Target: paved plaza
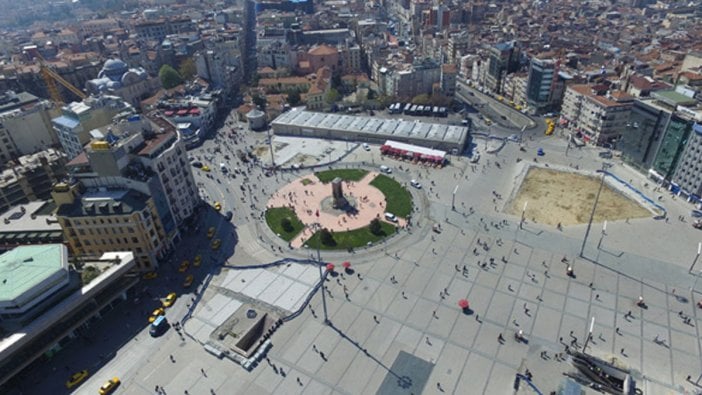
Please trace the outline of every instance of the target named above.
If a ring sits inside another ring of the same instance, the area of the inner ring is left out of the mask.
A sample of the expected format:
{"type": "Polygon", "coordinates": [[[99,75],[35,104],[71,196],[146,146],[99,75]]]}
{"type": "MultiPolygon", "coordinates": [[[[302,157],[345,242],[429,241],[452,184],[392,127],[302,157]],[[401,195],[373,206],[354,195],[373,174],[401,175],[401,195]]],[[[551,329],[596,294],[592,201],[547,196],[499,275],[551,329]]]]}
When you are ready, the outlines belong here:
{"type": "MultiPolygon", "coordinates": [[[[630,370],[638,388],[647,394],[694,393],[702,370],[699,331],[702,319],[695,305],[702,297],[690,289],[702,287],[688,271],[695,258],[700,232],[675,217],[688,215],[690,206],[655,188],[633,170],[613,161],[613,172],[665,206],[671,220],[644,218],[609,222],[605,233],[601,223],[594,223],[584,248],[582,244],[587,225],[564,226],[562,230],[530,220],[528,209],[521,229],[518,217],[504,212],[520,171],[516,157],[530,162],[541,147],[547,155],[538,161],[561,167],[577,166],[588,172],[602,167],[596,151],[588,148],[566,150],[563,140],[535,137],[526,141],[524,153],[512,142],[494,154],[482,153],[477,164],[466,158],[452,158],[446,169],[430,169],[381,157],[376,146],[369,152],[355,148],[334,166],[374,170],[381,164],[394,168],[392,177],[403,184],[415,178],[425,186],[421,191],[410,187],[414,203],[413,224],[380,244],[351,253],[322,251],[322,262],[350,262],[354,273],[330,277],[306,304],[320,277],[315,265],[283,261],[268,267],[248,267],[290,258],[302,261],[316,258],[316,250],[291,248],[268,229],[260,215],[276,191],[313,174],[310,170],[283,173],[268,177],[253,166],[247,180],[213,173],[221,182],[196,174],[200,188],[234,211],[233,227],[215,215],[202,219],[207,226],[215,226],[224,247],[205,256],[207,272],[193,296],[182,296],[167,314],[169,321],[182,321],[186,336],[181,338],[172,328],[161,338],[150,338],[144,329],[103,358],[76,393],[93,393],[104,380],[116,374],[123,381],[119,393],[152,394],[157,384],[169,394],[295,394],[442,394],[512,394],[515,374],[531,371],[534,385],[545,394],[563,387],[575,369],[564,353],[566,347],[582,350],[594,317],[593,331],[586,352],[630,370]],[[255,301],[288,314],[303,312],[278,328],[271,338],[272,346],[258,365],[249,372],[228,358],[219,359],[202,347],[211,332],[242,305],[255,301]],[[471,305],[466,313],[457,304],[464,297],[471,305]],[[526,341],[517,342],[513,335],[521,330],[526,341]],[[646,309],[636,305],[639,296],[645,299],[646,309]],[[440,234],[431,230],[436,223],[441,224],[440,234]],[[573,267],[573,276],[566,275],[567,266],[573,267]],[[325,306],[330,324],[324,324],[325,306]]],[[[65,380],[63,367],[46,364],[46,372],[36,371],[34,388],[44,391],[65,380]]],[[[519,393],[534,393],[522,383],[519,393]]]]}
{"type": "MultiPolygon", "coordinates": [[[[331,209],[332,192],[330,183],[321,183],[314,174],[309,174],[293,181],[276,191],[265,207],[269,208],[278,207],[289,207],[293,208],[297,216],[306,226],[301,233],[289,243],[294,248],[300,248],[315,232],[311,225],[318,223],[324,228],[334,231],[348,231],[367,226],[373,218],[379,218],[385,220],[384,213],[387,205],[384,194],[378,189],[369,184],[379,173],[370,171],[360,181],[348,181],[342,183],[345,196],[352,201],[356,211],[352,213],[331,209]]],[[[405,226],[406,221],[399,217],[397,225],[401,227],[405,226]]]]}

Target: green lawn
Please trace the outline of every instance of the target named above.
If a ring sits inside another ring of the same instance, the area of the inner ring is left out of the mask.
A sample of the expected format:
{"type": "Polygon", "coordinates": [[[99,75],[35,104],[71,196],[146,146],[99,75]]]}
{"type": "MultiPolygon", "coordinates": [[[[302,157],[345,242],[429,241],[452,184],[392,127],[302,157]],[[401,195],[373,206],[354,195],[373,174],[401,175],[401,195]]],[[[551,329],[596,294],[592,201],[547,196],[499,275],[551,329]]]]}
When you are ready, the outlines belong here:
{"type": "Polygon", "coordinates": [[[291,240],[303,230],[304,225],[292,210],[286,207],[280,207],[276,208],[269,208],[265,214],[266,221],[270,229],[280,237],[287,241],[291,240]],[[292,226],[292,230],[290,232],[286,232],[283,228],[281,222],[284,217],[290,218],[292,226]]]}
{"type": "Polygon", "coordinates": [[[347,181],[359,181],[367,174],[367,170],[357,169],[334,169],[332,170],[317,172],[316,171],[315,176],[323,183],[328,183],[337,177],[347,181]]]}
{"type": "Polygon", "coordinates": [[[319,243],[319,232],[315,233],[305,244],[309,246],[312,249],[316,249],[318,245],[321,250],[331,250],[355,248],[366,246],[369,241],[374,243],[396,232],[395,226],[381,220],[382,231],[383,230],[382,234],[378,235],[371,233],[368,227],[364,227],[346,232],[335,232],[334,234],[335,246],[329,246],[319,243]]]}
{"type": "Polygon", "coordinates": [[[390,177],[380,174],[369,184],[379,189],[385,196],[387,203],[386,211],[394,214],[399,217],[406,218],[412,213],[412,199],[410,193],[399,183],[390,177]]]}

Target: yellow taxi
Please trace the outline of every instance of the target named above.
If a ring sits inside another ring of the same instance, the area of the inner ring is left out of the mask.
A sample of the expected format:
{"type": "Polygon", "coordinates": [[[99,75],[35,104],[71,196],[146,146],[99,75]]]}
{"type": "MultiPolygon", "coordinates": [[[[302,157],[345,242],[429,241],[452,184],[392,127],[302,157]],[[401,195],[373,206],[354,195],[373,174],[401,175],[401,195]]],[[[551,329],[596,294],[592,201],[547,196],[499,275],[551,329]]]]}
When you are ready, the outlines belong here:
{"type": "Polygon", "coordinates": [[[173,305],[177,298],[177,294],[174,292],[170,293],[169,293],[166,298],[162,302],[163,307],[165,308],[169,307],[173,305]]]}
{"type": "Polygon", "coordinates": [[[214,236],[215,232],[215,228],[213,227],[208,228],[207,237],[211,239],[214,236]]]}
{"type": "Polygon", "coordinates": [[[211,170],[208,165],[203,165],[201,168],[202,171],[206,172],[210,172],[211,170]]]}
{"type": "Polygon", "coordinates": [[[202,261],[201,255],[196,255],[194,258],[193,264],[195,267],[199,267],[202,261]]]}
{"type": "Polygon", "coordinates": [[[163,315],[165,315],[165,312],[163,308],[159,307],[153,311],[151,316],[150,316],[148,320],[150,324],[151,323],[154,322],[158,316],[163,315]]]}
{"type": "Polygon", "coordinates": [[[211,247],[213,250],[217,250],[221,245],[221,241],[220,239],[216,239],[212,242],[211,247]]]}
{"type": "Polygon", "coordinates": [[[178,269],[178,271],[182,273],[188,270],[189,266],[189,262],[188,260],[184,260],[180,265],[178,269]]]}
{"type": "Polygon", "coordinates": [[[149,271],[151,272],[148,272],[143,275],[143,279],[148,280],[154,279],[158,277],[158,276],[157,272],[153,271],[149,271]]]}
{"type": "Polygon", "coordinates": [[[222,207],[221,203],[217,202],[215,202],[213,206],[216,209],[214,210],[220,211],[222,207]]]}
{"type": "Polygon", "coordinates": [[[183,287],[187,288],[191,286],[194,280],[192,273],[185,278],[184,284],[183,282],[183,287]]]}
{"type": "Polygon", "coordinates": [[[113,377],[113,378],[104,383],[99,389],[99,391],[98,391],[100,395],[106,395],[111,393],[120,385],[120,381],[118,377],[113,377]]]}
{"type": "Polygon", "coordinates": [[[87,370],[82,370],[71,375],[65,384],[67,389],[71,389],[77,386],[87,378],[89,374],[87,370]]]}

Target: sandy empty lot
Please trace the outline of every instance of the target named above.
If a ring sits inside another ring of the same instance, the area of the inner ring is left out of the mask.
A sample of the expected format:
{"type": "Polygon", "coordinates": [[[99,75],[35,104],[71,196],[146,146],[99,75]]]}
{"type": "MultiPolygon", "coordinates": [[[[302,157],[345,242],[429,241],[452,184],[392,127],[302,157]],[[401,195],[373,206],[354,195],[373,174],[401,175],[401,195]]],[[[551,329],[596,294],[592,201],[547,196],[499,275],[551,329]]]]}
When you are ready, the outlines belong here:
{"type": "MultiPolygon", "coordinates": [[[[600,179],[593,177],[555,170],[531,167],[525,177],[515,198],[507,208],[507,212],[520,217],[525,202],[528,201],[525,218],[529,221],[554,225],[558,224],[567,225],[586,223],[589,218],[600,183],[600,179]]],[[[605,184],[602,190],[593,222],[609,221],[651,216],[650,212],[634,201],[605,184]]]]}

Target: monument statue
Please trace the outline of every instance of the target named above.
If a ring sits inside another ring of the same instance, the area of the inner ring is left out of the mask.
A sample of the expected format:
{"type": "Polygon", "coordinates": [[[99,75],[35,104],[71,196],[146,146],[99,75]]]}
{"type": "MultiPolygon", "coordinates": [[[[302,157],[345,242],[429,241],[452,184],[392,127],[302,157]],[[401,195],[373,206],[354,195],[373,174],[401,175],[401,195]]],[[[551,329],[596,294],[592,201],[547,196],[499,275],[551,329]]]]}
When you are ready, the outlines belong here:
{"type": "Polygon", "coordinates": [[[342,183],[343,182],[341,178],[337,177],[331,183],[332,187],[333,207],[336,209],[342,209],[348,206],[349,203],[343,194],[342,183]]]}

